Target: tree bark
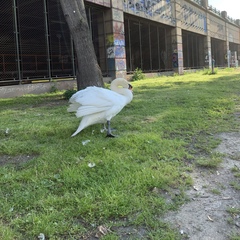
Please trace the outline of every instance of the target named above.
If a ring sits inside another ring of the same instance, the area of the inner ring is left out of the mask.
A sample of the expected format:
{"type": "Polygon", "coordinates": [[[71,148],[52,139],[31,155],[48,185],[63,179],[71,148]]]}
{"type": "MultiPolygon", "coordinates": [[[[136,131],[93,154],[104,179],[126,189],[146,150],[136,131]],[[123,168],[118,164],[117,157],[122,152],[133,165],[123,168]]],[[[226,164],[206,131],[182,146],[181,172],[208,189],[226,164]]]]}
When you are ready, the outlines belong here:
{"type": "Polygon", "coordinates": [[[88,86],[96,86],[103,87],[104,84],[101,70],[97,61],[97,58],[94,49],[86,15],[84,1],[82,0],[60,0],[61,6],[71,34],[72,36],[76,53],[77,68],[76,72],[77,82],[77,86],[78,90],[86,88],[88,86]]]}

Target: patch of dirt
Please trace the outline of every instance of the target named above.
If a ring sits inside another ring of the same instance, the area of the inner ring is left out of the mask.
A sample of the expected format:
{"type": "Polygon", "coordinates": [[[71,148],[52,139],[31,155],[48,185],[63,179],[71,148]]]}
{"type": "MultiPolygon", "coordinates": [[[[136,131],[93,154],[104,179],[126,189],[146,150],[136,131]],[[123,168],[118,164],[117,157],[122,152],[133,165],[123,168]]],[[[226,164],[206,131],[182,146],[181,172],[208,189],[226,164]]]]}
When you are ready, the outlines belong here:
{"type": "Polygon", "coordinates": [[[46,101],[39,103],[34,104],[36,105],[32,105],[33,108],[44,107],[49,107],[62,106],[67,104],[67,100],[66,100],[62,98],[58,99],[51,99],[51,101],[45,102],[46,101]]]}
{"type": "Polygon", "coordinates": [[[22,155],[14,156],[4,155],[0,155],[0,166],[9,165],[20,166],[20,165],[29,161],[36,157],[37,156],[31,155],[22,155]]]}
{"type": "Polygon", "coordinates": [[[182,236],[182,239],[199,240],[226,240],[231,238],[234,234],[240,237],[240,189],[239,191],[240,182],[239,178],[234,177],[234,173],[231,169],[235,168],[239,173],[240,167],[240,132],[233,133],[223,133],[216,136],[222,140],[221,144],[216,149],[217,152],[224,154],[224,161],[218,169],[213,171],[201,169],[192,173],[191,176],[193,178],[194,184],[193,188],[187,191],[186,193],[190,200],[190,201],[185,204],[176,212],[167,213],[164,218],[164,221],[170,223],[172,227],[178,230],[182,236]]]}

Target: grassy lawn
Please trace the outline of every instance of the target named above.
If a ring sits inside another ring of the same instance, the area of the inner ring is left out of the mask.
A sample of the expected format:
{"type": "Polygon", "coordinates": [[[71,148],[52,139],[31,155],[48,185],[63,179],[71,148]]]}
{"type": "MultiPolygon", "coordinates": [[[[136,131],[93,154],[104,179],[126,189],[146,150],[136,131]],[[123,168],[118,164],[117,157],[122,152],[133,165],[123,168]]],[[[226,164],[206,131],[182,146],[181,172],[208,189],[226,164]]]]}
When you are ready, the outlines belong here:
{"type": "Polygon", "coordinates": [[[217,74],[209,75],[203,72],[188,74],[181,76],[152,78],[133,82],[134,98],[112,121],[112,127],[116,129],[117,138],[111,139],[105,137],[106,133],[100,133],[102,125],[95,125],[86,129],[75,137],[70,137],[79,124],[79,119],[66,111],[68,102],[62,98],[63,92],[39,95],[30,95],[9,99],[0,99],[0,239],[8,240],[19,239],[38,239],[40,232],[48,239],[91,239],[90,236],[103,235],[102,239],[170,239],[175,240],[181,237],[162,221],[161,217],[166,212],[177,208],[187,200],[183,191],[193,184],[188,173],[197,167],[216,167],[221,161],[221,156],[211,151],[220,143],[214,136],[218,132],[235,131],[240,129],[234,113],[239,110],[240,100],[240,69],[218,70],[217,74]]]}

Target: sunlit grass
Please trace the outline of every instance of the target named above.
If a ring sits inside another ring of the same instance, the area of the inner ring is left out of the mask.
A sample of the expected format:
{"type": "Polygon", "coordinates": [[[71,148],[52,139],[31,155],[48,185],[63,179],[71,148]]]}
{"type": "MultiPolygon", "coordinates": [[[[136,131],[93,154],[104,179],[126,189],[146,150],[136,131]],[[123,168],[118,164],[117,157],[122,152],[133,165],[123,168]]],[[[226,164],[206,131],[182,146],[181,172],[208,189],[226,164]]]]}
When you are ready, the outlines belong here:
{"type": "Polygon", "coordinates": [[[192,183],[188,173],[194,166],[217,167],[221,161],[221,156],[211,152],[221,141],[215,138],[215,134],[224,131],[237,131],[239,124],[234,116],[234,112],[240,101],[240,74],[239,70],[217,70],[215,75],[207,75],[203,72],[181,76],[153,78],[133,82],[134,98],[112,121],[112,127],[116,129],[117,138],[111,139],[105,138],[106,133],[100,133],[101,125],[94,125],[84,130],[74,138],[70,137],[79,124],[79,119],[66,111],[68,104],[63,97],[63,92],[38,95],[31,95],[10,99],[0,99],[0,159],[16,159],[20,157],[27,159],[26,163],[4,165],[0,166],[0,239],[36,239],[41,232],[49,239],[77,239],[95,232],[99,224],[115,229],[102,239],[119,239],[118,226],[144,229],[145,239],[178,239],[178,235],[159,219],[169,209],[175,209],[185,201],[184,190],[192,183]],[[165,199],[165,191],[171,196],[171,201],[165,199]],[[81,143],[90,139],[86,145],[81,143]]]}

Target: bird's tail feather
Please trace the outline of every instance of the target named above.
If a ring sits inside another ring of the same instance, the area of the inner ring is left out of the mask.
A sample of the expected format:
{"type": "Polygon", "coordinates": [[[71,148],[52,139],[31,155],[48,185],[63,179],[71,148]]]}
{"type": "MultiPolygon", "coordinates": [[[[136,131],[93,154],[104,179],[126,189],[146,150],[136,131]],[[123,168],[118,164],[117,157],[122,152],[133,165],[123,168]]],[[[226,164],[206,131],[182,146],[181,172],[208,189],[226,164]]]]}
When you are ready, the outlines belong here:
{"type": "Polygon", "coordinates": [[[84,117],[84,119],[83,117],[76,131],[71,135],[72,137],[76,135],[80,132],[85,128],[88,126],[89,126],[89,121],[88,123],[89,118],[88,117],[84,117]]]}
{"type": "Polygon", "coordinates": [[[71,103],[69,107],[67,109],[68,112],[76,112],[80,106],[80,104],[75,102],[76,103],[71,103]]]}
{"type": "Polygon", "coordinates": [[[82,126],[80,124],[78,128],[71,136],[72,137],[73,137],[83,130],[82,126]]]}

